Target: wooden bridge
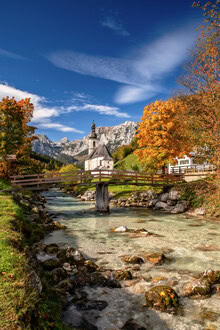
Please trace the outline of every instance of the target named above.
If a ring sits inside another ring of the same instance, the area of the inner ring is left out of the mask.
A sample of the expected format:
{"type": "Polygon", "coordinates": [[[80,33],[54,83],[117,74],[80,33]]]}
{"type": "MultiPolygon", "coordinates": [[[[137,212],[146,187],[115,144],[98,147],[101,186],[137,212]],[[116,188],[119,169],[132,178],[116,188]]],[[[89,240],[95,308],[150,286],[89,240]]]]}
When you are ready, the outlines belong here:
{"type": "Polygon", "coordinates": [[[159,186],[163,186],[169,184],[171,185],[177,182],[183,181],[183,174],[166,175],[152,174],[130,171],[109,170],[97,169],[99,170],[81,171],[67,172],[59,173],[61,172],[40,174],[20,175],[12,176],[11,179],[12,186],[14,189],[31,190],[42,190],[51,186],[76,185],[96,185],[96,209],[100,211],[109,211],[108,185],[116,185],[159,186]]]}

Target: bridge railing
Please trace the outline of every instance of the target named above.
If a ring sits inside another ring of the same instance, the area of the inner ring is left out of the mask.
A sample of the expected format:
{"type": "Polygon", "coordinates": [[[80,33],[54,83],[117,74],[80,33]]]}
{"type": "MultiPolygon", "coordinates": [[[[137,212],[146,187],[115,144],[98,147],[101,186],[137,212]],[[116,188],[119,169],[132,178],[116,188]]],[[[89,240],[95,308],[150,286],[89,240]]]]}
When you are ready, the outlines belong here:
{"type": "Polygon", "coordinates": [[[101,169],[96,170],[82,171],[66,172],[62,173],[58,172],[50,172],[42,174],[18,175],[11,177],[11,182],[14,187],[18,186],[23,187],[39,187],[43,185],[53,184],[57,183],[68,184],[75,184],[79,185],[90,184],[94,184],[102,182],[108,182],[108,184],[146,184],[153,185],[160,184],[171,183],[184,180],[182,175],[167,175],[152,174],[140,172],[129,171],[101,169]]]}

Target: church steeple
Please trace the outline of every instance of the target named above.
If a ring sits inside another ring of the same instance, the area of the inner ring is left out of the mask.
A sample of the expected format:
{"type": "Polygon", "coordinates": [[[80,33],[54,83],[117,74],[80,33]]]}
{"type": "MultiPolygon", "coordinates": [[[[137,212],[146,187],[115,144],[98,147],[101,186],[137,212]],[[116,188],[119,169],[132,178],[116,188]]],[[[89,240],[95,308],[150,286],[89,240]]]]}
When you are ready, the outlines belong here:
{"type": "Polygon", "coordinates": [[[89,148],[88,153],[89,155],[94,151],[97,146],[97,135],[95,131],[95,126],[94,119],[91,127],[91,132],[89,136],[89,148]]]}

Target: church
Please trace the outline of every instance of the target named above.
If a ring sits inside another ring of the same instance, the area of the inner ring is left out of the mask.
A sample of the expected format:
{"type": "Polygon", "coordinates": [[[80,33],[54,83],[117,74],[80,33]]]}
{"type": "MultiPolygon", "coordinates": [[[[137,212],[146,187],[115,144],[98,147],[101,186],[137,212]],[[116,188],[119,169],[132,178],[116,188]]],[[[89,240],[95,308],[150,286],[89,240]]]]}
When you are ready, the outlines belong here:
{"type": "Polygon", "coordinates": [[[95,129],[95,123],[93,122],[92,124],[91,131],[89,135],[88,156],[86,160],[85,161],[85,170],[91,170],[104,169],[113,170],[114,162],[114,161],[110,152],[106,145],[98,143],[97,135],[95,129]]]}

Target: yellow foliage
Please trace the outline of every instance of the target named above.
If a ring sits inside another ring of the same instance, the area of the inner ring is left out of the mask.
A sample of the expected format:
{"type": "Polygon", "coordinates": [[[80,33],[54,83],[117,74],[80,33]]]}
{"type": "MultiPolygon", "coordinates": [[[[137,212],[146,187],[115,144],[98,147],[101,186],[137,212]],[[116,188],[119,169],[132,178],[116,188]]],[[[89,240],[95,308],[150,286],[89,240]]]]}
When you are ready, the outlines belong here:
{"type": "Polygon", "coordinates": [[[192,149],[192,145],[191,145],[187,135],[187,126],[183,119],[184,108],[185,106],[180,98],[176,99],[172,98],[166,101],[156,101],[145,107],[142,118],[142,120],[139,124],[138,134],[137,135],[139,148],[135,152],[140,161],[147,168],[158,169],[164,166],[165,164],[174,162],[176,157],[179,157],[189,153],[192,149]]]}

